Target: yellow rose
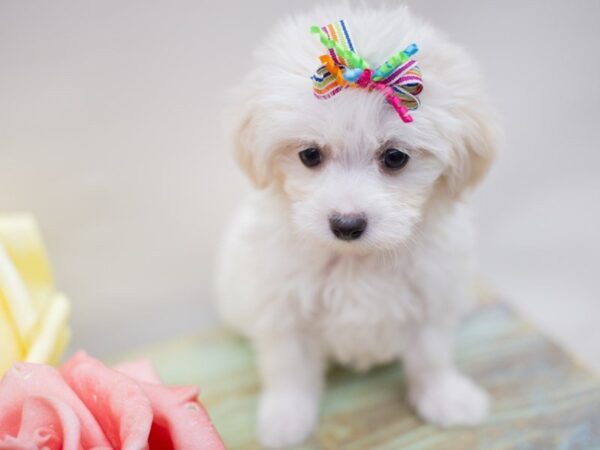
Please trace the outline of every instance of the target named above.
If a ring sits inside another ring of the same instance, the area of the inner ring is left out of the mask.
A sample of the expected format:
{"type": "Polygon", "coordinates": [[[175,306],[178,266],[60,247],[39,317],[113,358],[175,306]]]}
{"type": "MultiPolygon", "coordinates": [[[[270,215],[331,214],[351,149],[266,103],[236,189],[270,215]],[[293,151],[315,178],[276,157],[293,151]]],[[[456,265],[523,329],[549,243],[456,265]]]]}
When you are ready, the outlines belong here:
{"type": "Polygon", "coordinates": [[[68,342],[70,334],[67,323],[70,307],[66,298],[55,291],[53,279],[40,235],[32,216],[23,214],[0,215],[0,376],[17,361],[56,364],[68,342]]]}

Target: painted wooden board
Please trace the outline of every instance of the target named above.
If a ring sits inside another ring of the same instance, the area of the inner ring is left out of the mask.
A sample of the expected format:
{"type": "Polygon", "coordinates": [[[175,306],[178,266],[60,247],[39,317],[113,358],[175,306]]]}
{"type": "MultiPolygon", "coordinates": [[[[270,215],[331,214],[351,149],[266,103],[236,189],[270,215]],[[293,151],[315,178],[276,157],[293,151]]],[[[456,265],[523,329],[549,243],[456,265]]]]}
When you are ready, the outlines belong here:
{"type": "MultiPolygon", "coordinates": [[[[405,380],[399,364],[383,367],[366,374],[356,374],[339,369],[332,371],[322,409],[321,425],[313,439],[299,449],[358,449],[447,450],[502,449],[539,450],[556,449],[589,450],[600,449],[600,382],[597,377],[579,366],[562,350],[503,306],[489,305],[483,307],[467,321],[459,339],[458,360],[461,367],[490,392],[494,399],[493,414],[482,427],[444,430],[427,425],[418,419],[407,406],[405,380]]],[[[255,412],[259,385],[251,351],[246,342],[223,329],[213,331],[156,346],[130,356],[145,356],[152,359],[166,382],[173,384],[198,384],[201,388],[201,398],[229,449],[259,449],[255,439],[255,412]]]]}

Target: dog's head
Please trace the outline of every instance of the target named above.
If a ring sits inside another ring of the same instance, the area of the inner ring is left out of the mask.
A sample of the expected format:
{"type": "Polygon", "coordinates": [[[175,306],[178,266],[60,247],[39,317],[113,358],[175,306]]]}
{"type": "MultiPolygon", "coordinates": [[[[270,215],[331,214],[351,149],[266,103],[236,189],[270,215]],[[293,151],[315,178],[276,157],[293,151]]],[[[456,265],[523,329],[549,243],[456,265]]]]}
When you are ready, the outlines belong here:
{"type": "Polygon", "coordinates": [[[459,199],[483,177],[494,155],[496,133],[489,107],[481,86],[478,68],[468,55],[428,25],[409,15],[406,7],[394,10],[352,10],[344,7],[341,11],[316,11],[309,16],[292,17],[281,23],[257,52],[258,64],[235,94],[234,117],[234,144],[238,161],[257,187],[279,190],[287,199],[295,233],[343,249],[355,251],[394,247],[410,239],[416,225],[434,208],[447,207],[459,199]],[[412,42],[418,43],[420,50],[416,57],[423,74],[424,91],[420,95],[421,107],[412,113],[413,123],[404,123],[379,92],[362,89],[346,89],[331,99],[324,101],[314,98],[310,76],[314,72],[324,48],[317,38],[309,33],[310,25],[331,22],[343,17],[351,28],[354,42],[361,56],[375,66],[412,42]]]}

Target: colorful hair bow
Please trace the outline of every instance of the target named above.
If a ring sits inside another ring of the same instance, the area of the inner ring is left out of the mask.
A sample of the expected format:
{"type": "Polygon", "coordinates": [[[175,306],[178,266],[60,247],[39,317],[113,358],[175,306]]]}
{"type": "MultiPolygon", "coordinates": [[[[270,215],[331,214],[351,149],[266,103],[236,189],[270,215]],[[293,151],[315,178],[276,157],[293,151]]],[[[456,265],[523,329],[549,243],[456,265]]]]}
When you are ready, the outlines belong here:
{"type": "Polygon", "coordinates": [[[328,53],[319,57],[322,64],[312,77],[314,93],[318,99],[324,100],[332,97],[348,87],[357,87],[380,91],[405,123],[413,122],[413,118],[408,111],[417,109],[420,104],[418,97],[423,88],[421,72],[415,60],[410,58],[419,50],[414,43],[391,57],[375,70],[371,69],[366,61],[357,54],[350,33],[344,21],[340,21],[322,27],[314,26],[310,28],[311,33],[319,34],[322,44],[328,49],[328,53]]]}

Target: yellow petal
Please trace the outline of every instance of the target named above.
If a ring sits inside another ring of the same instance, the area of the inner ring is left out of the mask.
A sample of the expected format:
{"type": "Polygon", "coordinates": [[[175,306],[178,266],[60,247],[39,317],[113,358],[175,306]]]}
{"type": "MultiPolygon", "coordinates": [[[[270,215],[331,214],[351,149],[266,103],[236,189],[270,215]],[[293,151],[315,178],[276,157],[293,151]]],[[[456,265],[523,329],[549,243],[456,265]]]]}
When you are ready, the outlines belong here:
{"type": "Polygon", "coordinates": [[[59,334],[56,345],[54,349],[54,353],[50,356],[47,362],[51,365],[56,366],[60,363],[61,358],[70,340],[71,334],[70,330],[66,326],[59,334]]]}
{"type": "MultiPolygon", "coordinates": [[[[28,214],[0,214],[0,241],[4,246],[6,253],[14,265],[29,295],[33,309],[38,315],[46,307],[45,303],[48,296],[54,292],[53,279],[41,236],[33,217],[28,214]]],[[[22,322],[29,320],[21,318],[22,322]]]]}
{"type": "Polygon", "coordinates": [[[27,289],[24,282],[17,271],[2,242],[0,242],[0,299],[6,307],[9,319],[11,318],[20,337],[24,339],[30,334],[34,327],[37,319],[37,315],[27,289]]]}
{"type": "Polygon", "coordinates": [[[5,306],[0,298],[0,378],[4,372],[10,368],[15,361],[23,360],[24,352],[21,343],[16,335],[16,329],[10,320],[9,320],[5,306]]]}
{"type": "Polygon", "coordinates": [[[67,324],[70,307],[65,297],[55,293],[51,271],[41,237],[33,217],[26,214],[0,214],[0,369],[7,368],[16,360],[44,363],[58,362],[59,358],[67,344],[70,335],[67,324]]]}
{"type": "Polygon", "coordinates": [[[69,303],[63,295],[58,294],[53,297],[49,306],[41,318],[25,357],[26,362],[43,363],[49,363],[61,350],[66,344],[66,330],[70,307],[69,303]]]}

